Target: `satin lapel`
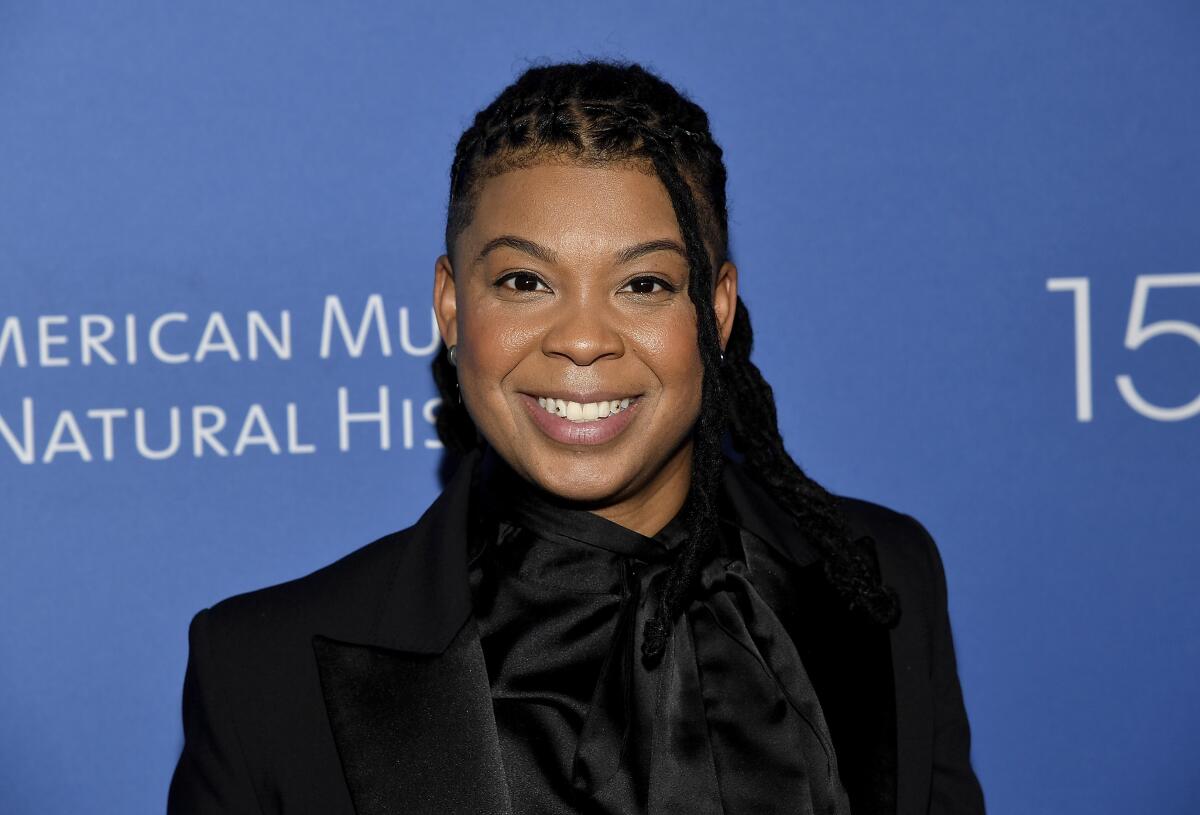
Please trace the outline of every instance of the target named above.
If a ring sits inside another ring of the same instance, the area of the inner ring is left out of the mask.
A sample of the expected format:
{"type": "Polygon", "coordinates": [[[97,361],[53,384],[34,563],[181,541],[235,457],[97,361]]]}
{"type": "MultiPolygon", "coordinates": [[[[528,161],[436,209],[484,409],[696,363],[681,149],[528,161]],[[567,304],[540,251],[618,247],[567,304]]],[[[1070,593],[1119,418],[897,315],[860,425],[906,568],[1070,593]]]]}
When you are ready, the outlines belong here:
{"type": "Polygon", "coordinates": [[[906,547],[876,547],[885,583],[892,585],[902,597],[901,617],[898,625],[891,632],[892,648],[897,657],[894,661],[893,672],[897,699],[900,706],[897,722],[898,768],[897,810],[900,814],[923,813],[928,810],[933,754],[932,732],[933,706],[930,683],[929,634],[931,623],[928,609],[922,605],[928,594],[927,587],[912,583],[915,574],[920,574],[920,567],[903,561],[911,553],[906,547]]]}
{"type": "Polygon", "coordinates": [[[358,815],[396,815],[406,813],[508,813],[509,805],[486,667],[472,612],[467,569],[467,520],[470,514],[470,488],[479,453],[467,455],[442,493],[412,529],[403,532],[395,542],[386,588],[365,623],[329,628],[311,637],[327,714],[347,785],[358,815]]]}
{"type": "Polygon", "coordinates": [[[398,815],[405,813],[506,813],[510,812],[486,669],[473,618],[469,616],[444,653],[433,655],[341,642],[318,635],[312,639],[325,703],[346,780],[357,815],[398,815]]]}

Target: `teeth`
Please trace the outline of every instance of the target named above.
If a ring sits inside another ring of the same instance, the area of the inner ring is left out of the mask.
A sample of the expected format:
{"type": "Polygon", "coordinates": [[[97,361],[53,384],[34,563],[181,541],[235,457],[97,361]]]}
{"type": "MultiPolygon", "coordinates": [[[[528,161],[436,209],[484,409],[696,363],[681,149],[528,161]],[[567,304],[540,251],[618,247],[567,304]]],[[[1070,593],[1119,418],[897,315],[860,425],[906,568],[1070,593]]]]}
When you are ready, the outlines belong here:
{"type": "Polygon", "coordinates": [[[584,403],[546,397],[538,397],[538,404],[549,413],[566,419],[573,422],[588,422],[606,418],[628,408],[632,400],[628,398],[618,400],[584,403]]]}

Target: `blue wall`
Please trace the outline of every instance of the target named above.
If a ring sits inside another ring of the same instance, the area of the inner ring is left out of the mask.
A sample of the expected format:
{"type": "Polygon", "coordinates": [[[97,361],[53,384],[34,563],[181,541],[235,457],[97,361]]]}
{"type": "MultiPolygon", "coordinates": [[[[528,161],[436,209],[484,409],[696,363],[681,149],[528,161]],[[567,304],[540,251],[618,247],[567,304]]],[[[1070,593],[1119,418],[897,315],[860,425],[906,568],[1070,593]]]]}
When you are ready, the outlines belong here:
{"type": "Polygon", "coordinates": [[[1193,813],[1200,807],[1199,601],[1200,343],[1200,9],[1193,2],[1081,3],[609,3],[441,4],[351,3],[0,3],[0,320],[8,332],[0,360],[0,526],[0,812],[160,812],[181,741],[179,702],[190,615],[224,596],[301,575],[413,520],[435,495],[437,453],[427,419],[431,265],[439,253],[449,164],[461,128],[530,58],[624,57],[644,61],[704,104],[728,156],[733,246],[760,338],[759,360],[778,392],[788,443],[805,468],[835,490],[887,503],[921,518],[942,546],[979,774],[993,813],[1193,813]],[[387,354],[375,334],[354,354],[326,310],[341,305],[353,326],[377,302],[392,340],[387,354]],[[353,423],[339,445],[339,391],[349,411],[377,410],[381,387],[389,398],[391,443],[383,450],[378,424],[353,423]],[[248,313],[256,311],[275,333],[290,319],[291,357],[283,360],[261,336],[256,360],[249,359],[248,313]],[[104,333],[114,363],[82,356],[81,332],[104,333]],[[138,449],[138,410],[148,450],[170,449],[172,408],[179,408],[179,449],[160,459],[138,449]],[[225,425],[196,456],[195,417],[225,425]],[[148,333],[156,318],[165,353],[190,355],[178,364],[155,358],[148,333]],[[126,359],[127,315],[133,320],[137,362],[126,359]],[[23,449],[26,404],[33,418],[32,450],[23,449]]]}

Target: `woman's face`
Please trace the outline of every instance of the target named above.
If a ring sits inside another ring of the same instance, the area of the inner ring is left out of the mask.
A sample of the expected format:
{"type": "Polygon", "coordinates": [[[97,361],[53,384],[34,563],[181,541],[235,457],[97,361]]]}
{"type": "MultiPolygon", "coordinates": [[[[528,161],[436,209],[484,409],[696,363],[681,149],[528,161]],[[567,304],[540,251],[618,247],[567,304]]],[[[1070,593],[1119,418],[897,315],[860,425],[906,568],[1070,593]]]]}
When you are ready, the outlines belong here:
{"type": "MultiPolygon", "coordinates": [[[[688,268],[681,235],[668,194],[658,179],[627,166],[586,167],[567,163],[545,163],[496,175],[482,184],[473,220],[454,244],[455,268],[444,254],[435,264],[435,307],[444,342],[457,346],[457,369],[463,401],[483,436],[517,473],[564,499],[588,504],[598,513],[650,535],[667,522],[683,502],[690,481],[691,431],[700,410],[702,367],[698,349],[695,308],[687,294],[688,268]]],[[[714,305],[724,344],[729,335],[736,298],[736,269],[728,262],[716,274],[714,305]]]]}

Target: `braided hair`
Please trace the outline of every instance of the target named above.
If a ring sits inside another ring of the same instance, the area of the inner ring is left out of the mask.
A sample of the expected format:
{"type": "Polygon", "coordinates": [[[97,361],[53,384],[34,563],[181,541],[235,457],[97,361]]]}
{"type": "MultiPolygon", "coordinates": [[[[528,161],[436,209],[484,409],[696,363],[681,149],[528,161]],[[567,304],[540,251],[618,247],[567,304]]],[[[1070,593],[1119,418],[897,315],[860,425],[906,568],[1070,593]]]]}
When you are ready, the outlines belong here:
{"type": "MultiPolygon", "coordinates": [[[[724,153],[711,135],[706,111],[665,81],[636,63],[594,60],[530,67],[475,116],[472,124],[459,138],[450,173],[450,193],[445,234],[446,251],[451,258],[456,238],[470,224],[482,181],[507,171],[549,160],[567,160],[584,165],[638,164],[655,173],[668,192],[685,245],[689,267],[687,292],[697,312],[698,343],[703,369],[700,413],[694,430],[691,479],[685,507],[689,535],[668,572],[660,604],[644,629],[643,655],[650,664],[661,658],[674,620],[688,604],[702,568],[717,544],[717,499],[721,481],[723,445],[727,436],[749,472],[795,519],[798,530],[823,553],[826,578],[850,608],[873,623],[894,626],[900,612],[894,591],[880,582],[867,556],[851,539],[834,497],[803,471],[785,449],[779,429],[772,389],[750,358],[753,337],[748,310],[739,297],[731,335],[723,356],[713,302],[714,271],[729,257],[724,153]]],[[[443,400],[436,422],[439,437],[451,455],[462,455],[483,443],[479,433],[456,393],[457,373],[444,351],[435,355],[431,369],[443,400]]]]}

